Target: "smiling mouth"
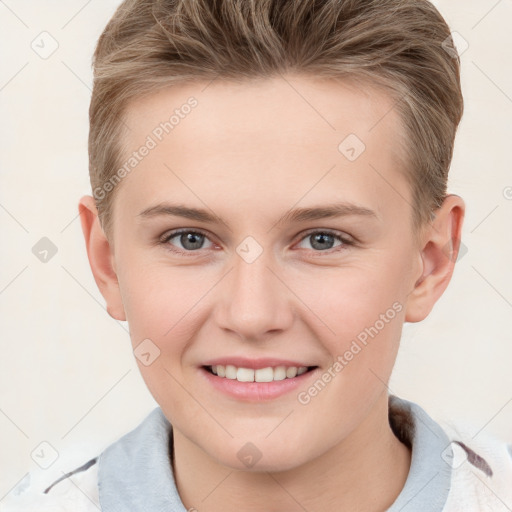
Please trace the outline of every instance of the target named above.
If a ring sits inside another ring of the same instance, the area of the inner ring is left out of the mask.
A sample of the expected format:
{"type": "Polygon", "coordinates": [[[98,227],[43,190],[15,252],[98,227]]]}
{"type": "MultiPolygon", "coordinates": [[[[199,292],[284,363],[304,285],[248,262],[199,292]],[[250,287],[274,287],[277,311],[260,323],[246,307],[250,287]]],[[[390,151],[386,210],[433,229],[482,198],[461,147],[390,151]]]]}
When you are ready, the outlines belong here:
{"type": "Polygon", "coordinates": [[[302,366],[298,367],[292,366],[285,366],[267,367],[258,369],[254,369],[241,367],[237,367],[233,365],[222,365],[205,366],[203,367],[210,373],[220,378],[235,380],[242,382],[270,382],[279,381],[296,378],[318,367],[315,366],[302,366]]]}

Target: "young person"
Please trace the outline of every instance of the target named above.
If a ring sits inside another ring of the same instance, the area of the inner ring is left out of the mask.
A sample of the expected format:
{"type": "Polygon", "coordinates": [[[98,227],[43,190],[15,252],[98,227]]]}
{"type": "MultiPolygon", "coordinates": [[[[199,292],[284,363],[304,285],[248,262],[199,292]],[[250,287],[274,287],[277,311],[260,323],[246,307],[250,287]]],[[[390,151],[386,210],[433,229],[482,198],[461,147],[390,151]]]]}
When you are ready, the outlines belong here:
{"type": "Polygon", "coordinates": [[[463,111],[458,58],[452,46],[449,27],[434,6],[425,0],[219,0],[123,1],[100,37],[94,58],[95,79],[90,111],[90,172],[93,195],[81,198],[79,208],[91,269],[112,317],[129,322],[131,342],[142,376],[159,406],[137,428],[82,465],[49,485],[18,496],[17,505],[26,509],[125,511],[357,511],[503,511],[512,509],[512,450],[506,443],[481,437],[477,440],[435,422],[420,406],[389,394],[387,385],[398,351],[403,323],[424,320],[449,284],[458,252],[465,206],[461,198],[445,191],[455,136],[463,111]]]}

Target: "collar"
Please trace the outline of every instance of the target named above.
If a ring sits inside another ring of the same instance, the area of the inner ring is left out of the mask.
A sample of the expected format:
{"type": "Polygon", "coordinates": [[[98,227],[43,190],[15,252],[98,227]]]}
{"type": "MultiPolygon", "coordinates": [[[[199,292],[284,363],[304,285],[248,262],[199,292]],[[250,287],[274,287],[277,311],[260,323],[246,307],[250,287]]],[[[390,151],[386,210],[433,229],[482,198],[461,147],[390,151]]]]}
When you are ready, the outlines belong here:
{"type": "MultiPolygon", "coordinates": [[[[101,508],[103,512],[118,512],[122,511],[141,512],[164,510],[175,512],[187,512],[178,494],[171,464],[172,426],[158,406],[144,420],[140,425],[107,448],[99,457],[98,485],[101,508]]],[[[389,399],[390,421],[397,436],[401,441],[412,446],[411,468],[404,488],[387,512],[441,512],[447,499],[451,480],[451,466],[447,463],[445,454],[451,451],[449,439],[440,426],[418,405],[391,395],[389,399]]]]}
{"type": "Polygon", "coordinates": [[[390,395],[389,400],[389,412],[391,425],[395,425],[393,429],[398,438],[403,442],[412,447],[411,466],[407,480],[400,494],[387,512],[441,512],[444,508],[449,493],[451,482],[451,466],[450,461],[453,456],[450,440],[439,424],[434,421],[421,407],[412,402],[390,395]]]}

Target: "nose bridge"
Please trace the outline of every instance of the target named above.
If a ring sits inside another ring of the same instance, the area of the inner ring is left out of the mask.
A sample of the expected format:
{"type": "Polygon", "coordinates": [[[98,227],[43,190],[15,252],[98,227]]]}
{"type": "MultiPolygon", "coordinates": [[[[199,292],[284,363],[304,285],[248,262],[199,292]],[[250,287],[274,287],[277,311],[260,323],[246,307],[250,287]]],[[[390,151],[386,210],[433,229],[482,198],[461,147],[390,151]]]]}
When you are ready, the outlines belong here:
{"type": "Polygon", "coordinates": [[[223,297],[219,322],[221,327],[237,332],[242,338],[253,339],[263,336],[266,332],[285,329],[292,316],[289,301],[289,296],[283,283],[274,274],[278,273],[271,249],[264,250],[252,237],[248,237],[237,247],[236,252],[233,256],[233,269],[224,281],[222,292],[223,297]]]}

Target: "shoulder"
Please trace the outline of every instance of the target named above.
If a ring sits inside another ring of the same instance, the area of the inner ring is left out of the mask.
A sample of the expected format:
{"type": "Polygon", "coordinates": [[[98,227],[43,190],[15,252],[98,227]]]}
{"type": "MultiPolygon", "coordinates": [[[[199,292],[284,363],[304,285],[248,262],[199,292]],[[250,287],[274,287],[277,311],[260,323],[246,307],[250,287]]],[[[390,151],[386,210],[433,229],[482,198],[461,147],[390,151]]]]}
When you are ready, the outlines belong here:
{"type": "Polygon", "coordinates": [[[27,474],[0,502],[0,512],[96,512],[100,511],[100,486],[103,481],[103,497],[113,488],[116,494],[119,488],[126,490],[133,490],[126,487],[128,476],[132,477],[131,483],[137,482],[141,475],[138,465],[145,460],[149,469],[153,468],[163,446],[167,447],[167,439],[170,425],[158,406],[135,428],[104,448],[98,455],[91,458],[91,453],[96,453],[92,447],[76,446],[59,456],[59,462],[47,469],[38,469],[27,474]],[[148,446],[153,447],[153,456],[148,456],[148,446]]]}
{"type": "Polygon", "coordinates": [[[452,467],[452,474],[451,487],[446,506],[446,511],[459,510],[477,510],[481,512],[506,512],[512,510],[512,445],[483,432],[471,435],[469,429],[463,425],[446,424],[441,425],[450,439],[450,443],[442,454],[443,459],[452,467]]]}
{"type": "Polygon", "coordinates": [[[98,456],[60,476],[52,474],[50,480],[44,470],[30,472],[17,487],[3,500],[0,509],[3,512],[96,512],[100,510],[98,488],[98,456]]]}
{"type": "MultiPolygon", "coordinates": [[[[401,501],[408,507],[411,499],[420,495],[420,501],[413,510],[424,509],[422,504],[427,494],[430,506],[436,499],[438,503],[436,510],[447,512],[512,512],[512,445],[506,442],[479,430],[465,421],[461,422],[436,421],[418,404],[391,395],[389,402],[389,414],[390,424],[398,438],[412,449],[411,467],[401,501]]],[[[395,510],[402,510],[403,506],[395,510]]]]}

